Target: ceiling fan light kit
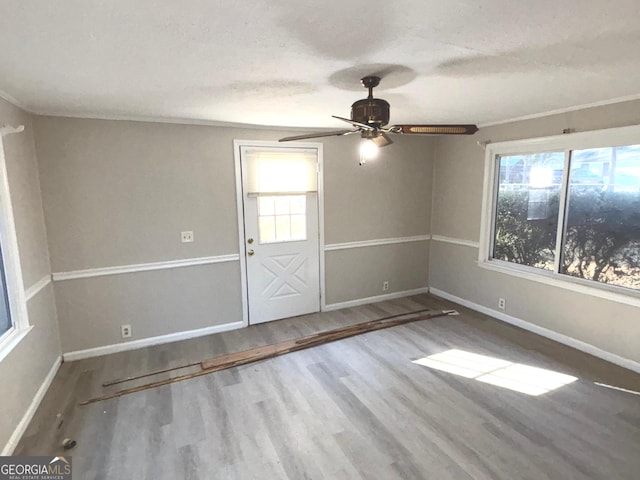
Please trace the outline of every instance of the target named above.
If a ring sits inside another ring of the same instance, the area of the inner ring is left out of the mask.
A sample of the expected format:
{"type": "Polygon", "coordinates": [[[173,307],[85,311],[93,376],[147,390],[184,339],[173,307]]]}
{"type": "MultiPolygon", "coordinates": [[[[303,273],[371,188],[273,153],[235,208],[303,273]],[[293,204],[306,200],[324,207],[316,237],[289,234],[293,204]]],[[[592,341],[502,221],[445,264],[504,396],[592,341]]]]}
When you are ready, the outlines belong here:
{"type": "Polygon", "coordinates": [[[364,164],[366,160],[375,156],[378,148],[384,147],[393,143],[388,134],[419,135],[471,135],[478,131],[477,125],[471,124],[425,125],[397,125],[386,127],[390,119],[390,104],[385,100],[373,97],[373,88],[379,85],[381,78],[377,76],[366,76],[361,79],[362,86],[368,89],[368,97],[352,103],[350,119],[337,116],[332,117],[352,125],[354,129],[349,129],[311,134],[307,134],[285,137],[278,140],[283,142],[331,136],[344,136],[358,132],[363,140],[360,146],[360,165],[364,164]]]}
{"type": "Polygon", "coordinates": [[[378,153],[378,145],[374,143],[374,141],[370,139],[363,139],[360,144],[359,149],[359,165],[365,165],[366,161],[372,159],[376,157],[378,153]]]}

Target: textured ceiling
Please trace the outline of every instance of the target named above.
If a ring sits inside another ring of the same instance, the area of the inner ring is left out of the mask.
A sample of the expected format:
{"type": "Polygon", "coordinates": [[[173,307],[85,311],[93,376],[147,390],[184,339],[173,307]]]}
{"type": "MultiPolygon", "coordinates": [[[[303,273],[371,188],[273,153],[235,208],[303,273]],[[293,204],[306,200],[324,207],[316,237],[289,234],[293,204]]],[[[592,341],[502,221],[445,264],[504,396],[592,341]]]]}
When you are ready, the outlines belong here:
{"type": "Polygon", "coordinates": [[[366,96],[358,81],[364,74],[379,73],[384,77],[375,94],[391,103],[392,123],[476,122],[480,124],[640,95],[640,2],[636,0],[538,0],[525,2],[509,0],[345,0],[254,0],[248,1],[170,0],[0,0],[0,91],[33,112],[83,116],[160,117],[275,126],[344,127],[329,115],[349,116],[351,102],[366,96]]]}

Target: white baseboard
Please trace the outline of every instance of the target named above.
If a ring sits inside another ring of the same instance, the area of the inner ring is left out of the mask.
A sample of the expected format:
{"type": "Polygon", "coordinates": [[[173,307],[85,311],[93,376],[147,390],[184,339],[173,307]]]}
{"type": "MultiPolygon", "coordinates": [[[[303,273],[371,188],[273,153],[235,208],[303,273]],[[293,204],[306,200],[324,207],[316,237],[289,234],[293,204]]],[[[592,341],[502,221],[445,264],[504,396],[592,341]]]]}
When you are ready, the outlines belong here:
{"type": "Polygon", "coordinates": [[[396,292],[358,299],[330,304],[325,305],[322,309],[322,311],[330,311],[358,306],[389,300],[415,295],[427,293],[429,291],[428,287],[418,289],[396,292]]]}
{"type": "Polygon", "coordinates": [[[34,416],[38,408],[54,379],[62,363],[62,357],[58,356],[54,362],[50,370],[35,395],[29,406],[0,454],[3,456],[8,456],[12,455],[20,440],[34,416]]]}
{"type": "Polygon", "coordinates": [[[598,347],[574,338],[506,314],[467,300],[436,288],[430,288],[430,293],[459,304],[492,317],[505,322],[579,350],[612,363],[636,372],[640,374],[640,363],[603,350],[598,347]]]}
{"type": "Polygon", "coordinates": [[[63,358],[65,362],[73,361],[116,353],[126,351],[183,340],[189,339],[242,328],[244,325],[242,321],[230,323],[174,333],[115,344],[64,353],[63,358]]]}

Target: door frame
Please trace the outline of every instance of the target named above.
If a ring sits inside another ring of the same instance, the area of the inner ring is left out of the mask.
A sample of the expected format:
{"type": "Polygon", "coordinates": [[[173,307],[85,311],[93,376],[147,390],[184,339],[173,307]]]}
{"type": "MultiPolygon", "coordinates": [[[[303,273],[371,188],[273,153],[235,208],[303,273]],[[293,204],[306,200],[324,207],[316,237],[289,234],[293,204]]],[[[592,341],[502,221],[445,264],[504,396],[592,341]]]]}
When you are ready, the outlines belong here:
{"type": "Polygon", "coordinates": [[[308,148],[317,149],[318,157],[317,199],[318,203],[318,225],[319,241],[318,245],[319,265],[319,279],[320,311],[325,311],[325,260],[324,249],[325,245],[324,236],[324,199],[323,176],[323,144],[319,142],[296,142],[288,145],[275,141],[264,141],[236,139],[233,141],[234,151],[236,198],[239,246],[242,307],[242,322],[244,327],[249,326],[248,289],[247,277],[246,252],[247,247],[244,226],[245,222],[241,160],[241,147],[301,148],[308,148]]]}

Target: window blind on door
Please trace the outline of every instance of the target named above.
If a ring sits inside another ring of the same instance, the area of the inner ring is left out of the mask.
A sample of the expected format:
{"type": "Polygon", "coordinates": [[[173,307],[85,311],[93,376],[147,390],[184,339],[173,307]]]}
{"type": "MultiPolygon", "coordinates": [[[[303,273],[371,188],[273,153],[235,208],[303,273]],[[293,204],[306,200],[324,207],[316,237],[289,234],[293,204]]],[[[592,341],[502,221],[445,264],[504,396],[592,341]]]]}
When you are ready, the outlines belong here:
{"type": "Polygon", "coordinates": [[[251,196],[270,195],[285,195],[317,192],[317,151],[301,149],[292,151],[257,149],[249,149],[243,153],[246,160],[247,186],[247,194],[251,196]]]}

